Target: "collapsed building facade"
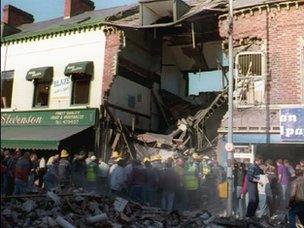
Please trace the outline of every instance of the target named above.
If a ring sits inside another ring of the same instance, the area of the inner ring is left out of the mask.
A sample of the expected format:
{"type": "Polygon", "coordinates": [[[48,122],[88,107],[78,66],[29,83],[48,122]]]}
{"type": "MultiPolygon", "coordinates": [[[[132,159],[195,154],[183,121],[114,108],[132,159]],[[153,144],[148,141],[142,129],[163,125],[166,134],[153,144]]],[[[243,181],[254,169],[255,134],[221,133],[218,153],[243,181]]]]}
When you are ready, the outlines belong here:
{"type": "Polygon", "coordinates": [[[216,137],[216,128],[205,127],[205,117],[214,115],[214,108],[225,107],[226,99],[225,81],[222,69],[223,58],[220,39],[217,27],[217,18],[225,9],[225,2],[215,1],[205,3],[176,1],[142,1],[138,5],[93,11],[94,5],[91,1],[79,1],[78,8],[69,7],[72,1],[65,1],[65,17],[43,22],[33,23],[33,16],[12,6],[7,6],[4,10],[2,29],[2,84],[4,89],[2,95],[2,127],[1,148],[14,148],[56,151],[61,148],[67,148],[73,152],[83,147],[87,150],[93,150],[106,160],[113,150],[127,150],[132,157],[141,150],[132,144],[138,139],[138,146],[146,144],[155,145],[159,148],[163,144],[173,149],[189,147],[203,148],[203,141],[212,146],[211,137],[216,137]],[[220,80],[214,82],[216,90],[198,95],[190,95],[199,92],[189,90],[189,73],[205,74],[206,70],[215,73],[220,80]],[[208,137],[207,129],[213,129],[208,137]],[[158,133],[137,135],[146,132],[158,133]]]}
{"type": "MultiPolygon", "coordinates": [[[[200,152],[216,155],[223,165],[225,158],[224,146],[226,134],[227,90],[227,71],[226,44],[227,27],[226,20],[227,2],[222,0],[206,1],[143,0],[134,5],[94,11],[94,3],[87,0],[79,0],[72,6],[72,1],[66,0],[64,17],[42,22],[33,23],[33,16],[11,6],[6,8],[3,14],[1,60],[2,111],[1,122],[1,147],[55,151],[63,147],[75,153],[80,149],[93,150],[106,161],[114,150],[126,151],[131,157],[141,157],[160,152],[162,148],[170,151],[183,150],[194,147],[200,152]]],[[[235,99],[236,103],[234,115],[237,137],[243,137],[244,133],[252,139],[258,125],[258,132],[267,138],[279,133],[278,110],[286,104],[303,105],[303,83],[303,72],[299,66],[300,73],[293,71],[293,80],[283,79],[281,72],[267,81],[269,69],[280,67],[280,55],[271,57],[275,63],[269,58],[271,27],[274,36],[280,26],[270,27],[272,14],[279,18],[281,13],[286,17],[293,17],[292,25],[297,24],[295,33],[290,33],[284,38],[298,37],[297,43],[292,44],[299,48],[298,58],[303,58],[303,31],[299,28],[303,27],[303,1],[271,1],[254,5],[242,5],[236,1],[235,32],[236,66],[247,58],[249,66],[244,66],[240,72],[236,71],[235,99]],[[295,85],[294,96],[276,86],[286,83],[295,85]],[[246,80],[251,82],[254,68],[259,74],[254,79],[259,88],[252,88],[246,80]],[[256,17],[259,22],[254,29],[246,25],[252,18],[256,17]],[[260,116],[260,123],[254,122],[252,127],[247,120],[257,120],[256,115],[260,116]],[[277,116],[272,125],[267,128],[273,116],[277,116]],[[276,85],[262,91],[267,85],[276,85]],[[280,105],[273,110],[271,105],[280,105]],[[241,130],[243,123],[248,128],[241,130]],[[288,9],[285,14],[285,4],[288,9]]],[[[262,141],[242,141],[236,138],[236,142],[242,150],[255,150],[254,145],[262,141]]],[[[260,148],[271,143],[268,139],[260,148]]],[[[303,64],[303,60],[297,61],[294,65],[303,64]]],[[[303,144],[299,143],[294,148],[302,148],[303,144]]]]}

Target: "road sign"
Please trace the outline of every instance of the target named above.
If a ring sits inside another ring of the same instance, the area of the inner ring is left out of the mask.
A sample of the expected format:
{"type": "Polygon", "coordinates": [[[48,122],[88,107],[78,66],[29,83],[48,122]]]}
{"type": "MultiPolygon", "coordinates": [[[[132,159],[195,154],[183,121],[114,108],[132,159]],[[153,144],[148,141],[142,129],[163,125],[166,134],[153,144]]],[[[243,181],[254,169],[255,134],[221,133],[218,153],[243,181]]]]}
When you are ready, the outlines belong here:
{"type": "Polygon", "coordinates": [[[226,151],[228,152],[232,152],[234,148],[234,147],[233,143],[226,143],[225,146],[226,151]]]}

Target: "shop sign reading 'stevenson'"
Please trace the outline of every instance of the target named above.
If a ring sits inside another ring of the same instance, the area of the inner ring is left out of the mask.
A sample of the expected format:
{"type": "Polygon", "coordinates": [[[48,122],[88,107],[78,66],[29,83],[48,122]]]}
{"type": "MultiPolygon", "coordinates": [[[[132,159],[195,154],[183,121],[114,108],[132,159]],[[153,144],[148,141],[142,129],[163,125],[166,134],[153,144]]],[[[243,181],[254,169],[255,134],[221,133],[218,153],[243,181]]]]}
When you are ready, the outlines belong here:
{"type": "Polygon", "coordinates": [[[282,141],[304,141],[304,108],[283,108],[285,109],[281,109],[280,118],[280,132],[282,141]]]}
{"type": "Polygon", "coordinates": [[[22,112],[3,112],[1,115],[1,126],[26,126],[33,125],[31,126],[40,125],[94,125],[95,121],[96,109],[84,109],[82,110],[54,110],[50,111],[22,112]]]}

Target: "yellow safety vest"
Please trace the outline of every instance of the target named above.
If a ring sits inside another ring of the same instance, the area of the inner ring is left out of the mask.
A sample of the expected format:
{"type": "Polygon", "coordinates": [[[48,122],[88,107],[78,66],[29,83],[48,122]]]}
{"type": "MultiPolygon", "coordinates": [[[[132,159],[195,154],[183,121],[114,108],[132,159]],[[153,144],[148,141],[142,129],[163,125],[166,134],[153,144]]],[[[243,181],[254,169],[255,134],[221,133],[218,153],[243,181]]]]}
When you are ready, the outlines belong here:
{"type": "Polygon", "coordinates": [[[88,164],[87,169],[87,180],[90,181],[96,181],[96,176],[95,169],[94,169],[96,165],[97,164],[95,164],[91,162],[91,163],[88,164]]]}
{"type": "Polygon", "coordinates": [[[192,166],[187,166],[185,167],[184,178],[184,183],[186,190],[197,190],[199,188],[199,184],[198,179],[196,175],[196,169],[195,165],[190,165],[192,166]]]}

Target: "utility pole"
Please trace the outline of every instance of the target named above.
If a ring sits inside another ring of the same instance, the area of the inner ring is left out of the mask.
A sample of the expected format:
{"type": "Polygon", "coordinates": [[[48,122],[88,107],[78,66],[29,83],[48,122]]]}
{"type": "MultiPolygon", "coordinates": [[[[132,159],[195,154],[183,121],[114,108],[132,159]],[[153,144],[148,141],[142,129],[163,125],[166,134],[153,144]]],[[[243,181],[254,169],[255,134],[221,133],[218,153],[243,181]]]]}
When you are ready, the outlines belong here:
{"type": "Polygon", "coordinates": [[[228,138],[226,146],[226,152],[228,153],[227,160],[228,158],[227,164],[227,168],[228,188],[227,211],[227,216],[232,216],[233,202],[233,177],[232,173],[233,151],[233,69],[234,71],[233,62],[233,0],[229,0],[229,11],[228,24],[229,46],[229,80],[228,103],[228,138]]]}

